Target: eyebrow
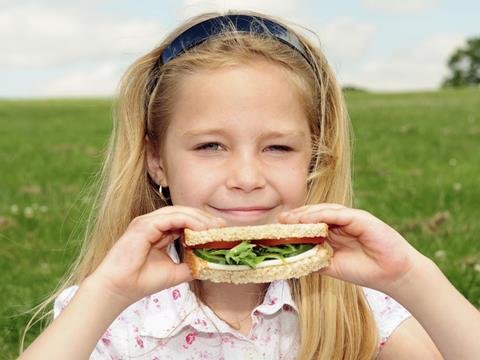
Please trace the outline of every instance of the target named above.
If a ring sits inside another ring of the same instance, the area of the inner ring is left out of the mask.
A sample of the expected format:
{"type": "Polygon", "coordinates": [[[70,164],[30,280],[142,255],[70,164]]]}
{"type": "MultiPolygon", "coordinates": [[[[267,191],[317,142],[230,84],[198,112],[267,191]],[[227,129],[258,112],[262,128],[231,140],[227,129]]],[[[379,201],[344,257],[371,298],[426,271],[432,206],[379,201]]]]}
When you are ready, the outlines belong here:
{"type": "MultiPolygon", "coordinates": [[[[218,135],[228,136],[228,132],[222,129],[214,128],[210,129],[198,129],[187,131],[182,134],[182,137],[192,137],[204,135],[209,135],[213,134],[218,135]]],[[[260,133],[260,137],[265,138],[289,137],[295,136],[296,137],[298,136],[305,137],[305,132],[301,131],[270,131],[268,132],[260,133]]]]}

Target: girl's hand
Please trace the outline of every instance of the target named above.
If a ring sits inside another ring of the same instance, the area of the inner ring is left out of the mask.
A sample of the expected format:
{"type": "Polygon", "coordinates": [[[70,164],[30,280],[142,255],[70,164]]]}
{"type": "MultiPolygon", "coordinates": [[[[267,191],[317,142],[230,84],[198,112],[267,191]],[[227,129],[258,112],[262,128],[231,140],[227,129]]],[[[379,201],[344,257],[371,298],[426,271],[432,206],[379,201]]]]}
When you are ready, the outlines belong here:
{"type": "Polygon", "coordinates": [[[89,281],[97,283],[112,295],[117,298],[127,306],[146,296],[186,281],[191,281],[192,277],[187,265],[183,263],[177,264],[169,257],[166,247],[183,234],[183,229],[204,230],[209,228],[225,226],[225,219],[217,218],[198,209],[179,206],[166,206],[150,213],[138,217],[132,220],[125,232],[113,246],[97,269],[89,277],[89,281]]]}
{"type": "Polygon", "coordinates": [[[334,250],[334,254],[331,265],[320,271],[325,274],[345,281],[372,288],[391,294],[400,287],[404,282],[408,281],[408,275],[413,272],[414,265],[420,263],[424,257],[416,250],[395,230],[366,211],[348,208],[338,204],[319,204],[305,206],[280,214],[278,220],[283,223],[316,223],[323,222],[329,224],[329,234],[327,240],[334,250]]]}

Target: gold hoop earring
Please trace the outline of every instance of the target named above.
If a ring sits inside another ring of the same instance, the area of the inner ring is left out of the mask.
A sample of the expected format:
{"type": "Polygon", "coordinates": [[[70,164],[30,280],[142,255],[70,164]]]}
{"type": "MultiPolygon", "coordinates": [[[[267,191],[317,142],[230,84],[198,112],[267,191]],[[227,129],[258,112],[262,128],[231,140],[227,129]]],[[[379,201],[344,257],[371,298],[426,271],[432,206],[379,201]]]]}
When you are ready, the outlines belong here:
{"type": "Polygon", "coordinates": [[[164,196],[162,190],[162,186],[160,185],[158,190],[160,199],[166,203],[167,203],[167,199],[164,196]]]}

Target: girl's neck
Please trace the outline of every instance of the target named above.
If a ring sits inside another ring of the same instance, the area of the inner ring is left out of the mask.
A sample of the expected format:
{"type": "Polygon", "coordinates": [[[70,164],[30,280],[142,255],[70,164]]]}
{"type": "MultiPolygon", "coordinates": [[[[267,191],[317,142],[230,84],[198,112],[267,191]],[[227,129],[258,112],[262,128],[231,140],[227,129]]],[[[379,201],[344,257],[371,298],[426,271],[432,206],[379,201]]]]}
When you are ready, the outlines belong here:
{"type": "Polygon", "coordinates": [[[216,283],[208,281],[200,281],[200,296],[203,302],[216,312],[224,312],[241,315],[248,314],[257,306],[262,303],[267,289],[268,289],[269,283],[257,284],[242,284],[240,285],[224,283],[216,283]]]}

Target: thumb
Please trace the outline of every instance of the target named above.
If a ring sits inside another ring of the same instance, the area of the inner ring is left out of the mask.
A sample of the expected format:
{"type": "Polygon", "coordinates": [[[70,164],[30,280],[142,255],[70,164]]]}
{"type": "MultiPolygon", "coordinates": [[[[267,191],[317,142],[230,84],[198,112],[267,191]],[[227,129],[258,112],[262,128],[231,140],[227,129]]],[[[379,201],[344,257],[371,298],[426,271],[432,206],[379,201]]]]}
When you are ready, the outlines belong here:
{"type": "Polygon", "coordinates": [[[189,268],[187,264],[183,263],[181,263],[175,266],[175,270],[173,274],[173,278],[172,281],[173,281],[175,285],[184,282],[188,282],[193,280],[193,277],[189,268]]]}

